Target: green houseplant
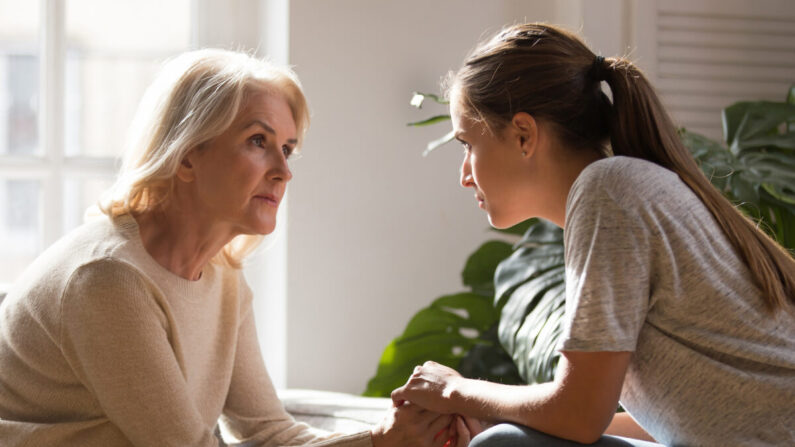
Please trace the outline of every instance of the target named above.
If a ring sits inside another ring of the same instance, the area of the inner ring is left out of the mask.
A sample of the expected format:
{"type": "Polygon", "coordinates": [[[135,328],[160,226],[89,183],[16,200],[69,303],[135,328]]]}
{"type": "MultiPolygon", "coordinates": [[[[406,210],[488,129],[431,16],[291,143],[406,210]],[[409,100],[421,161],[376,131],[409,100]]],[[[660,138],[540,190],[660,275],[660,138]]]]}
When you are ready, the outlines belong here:
{"type": "MultiPolygon", "coordinates": [[[[536,383],[551,380],[558,358],[556,348],[560,336],[565,300],[562,230],[544,220],[531,219],[501,233],[513,238],[512,244],[501,239],[485,242],[467,259],[461,278],[468,290],[438,298],[411,319],[403,333],[388,345],[379,362],[376,374],[369,382],[364,395],[388,396],[391,391],[404,383],[414,366],[428,360],[434,360],[456,369],[465,376],[507,383],[536,383]]],[[[795,250],[795,86],[792,86],[784,102],[738,102],[725,109],[722,113],[725,145],[684,129],[679,132],[683,142],[689,148],[712,183],[766,231],[790,251],[795,250]]],[[[425,98],[444,105],[445,101],[435,95],[415,93],[410,104],[421,109],[425,98]]],[[[449,120],[449,115],[441,114],[409,125],[429,125],[449,120]]],[[[453,139],[449,133],[428,144],[425,154],[453,139]]]]}

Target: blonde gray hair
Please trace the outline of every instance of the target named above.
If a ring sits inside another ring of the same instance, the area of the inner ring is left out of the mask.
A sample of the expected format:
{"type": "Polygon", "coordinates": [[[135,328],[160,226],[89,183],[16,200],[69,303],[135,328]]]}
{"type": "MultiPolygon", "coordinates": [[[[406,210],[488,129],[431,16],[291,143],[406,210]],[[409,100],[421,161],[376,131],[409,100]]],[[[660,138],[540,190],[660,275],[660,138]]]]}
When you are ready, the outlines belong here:
{"type": "MultiPolygon", "coordinates": [[[[297,131],[299,146],[309,123],[308,107],[298,78],[291,69],[244,53],[215,49],[203,49],[184,53],[165,63],[157,77],[144,94],[131,126],[117,180],[100,201],[100,210],[111,217],[127,214],[138,214],[153,210],[167,202],[173,189],[178,167],[189,151],[228,130],[244,103],[244,99],[254,91],[272,93],[284,97],[290,107],[297,131]]],[[[239,268],[244,257],[258,245],[262,236],[241,235],[230,241],[212,262],[239,268]]]]}

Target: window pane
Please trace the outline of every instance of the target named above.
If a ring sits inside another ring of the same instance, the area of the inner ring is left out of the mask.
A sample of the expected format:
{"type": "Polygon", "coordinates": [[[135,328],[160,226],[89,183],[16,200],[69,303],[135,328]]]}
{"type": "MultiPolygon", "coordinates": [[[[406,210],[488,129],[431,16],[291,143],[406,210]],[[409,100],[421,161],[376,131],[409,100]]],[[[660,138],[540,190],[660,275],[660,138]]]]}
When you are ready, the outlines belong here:
{"type": "Polygon", "coordinates": [[[119,157],[128,127],[141,96],[153,77],[161,61],[188,49],[190,41],[190,0],[140,0],[133,2],[122,2],[102,0],[69,0],[66,4],[66,23],[67,41],[65,114],[66,152],[68,156],[82,155],[105,157],[119,157]]]}
{"type": "Polygon", "coordinates": [[[85,222],[86,212],[91,208],[91,213],[98,213],[98,208],[95,207],[102,193],[112,185],[113,179],[109,177],[103,177],[101,178],[71,178],[66,180],[63,192],[65,215],[63,232],[66,233],[79,226],[85,222]]]}
{"type": "Polygon", "coordinates": [[[24,269],[32,261],[42,248],[42,241],[40,227],[40,213],[41,183],[36,180],[0,178],[0,244],[3,248],[3,256],[0,256],[0,283],[12,283],[24,269]]]}
{"type": "Polygon", "coordinates": [[[0,154],[31,155],[39,153],[38,140],[39,63],[38,52],[38,39],[39,1],[30,1],[0,0],[0,154]]]}

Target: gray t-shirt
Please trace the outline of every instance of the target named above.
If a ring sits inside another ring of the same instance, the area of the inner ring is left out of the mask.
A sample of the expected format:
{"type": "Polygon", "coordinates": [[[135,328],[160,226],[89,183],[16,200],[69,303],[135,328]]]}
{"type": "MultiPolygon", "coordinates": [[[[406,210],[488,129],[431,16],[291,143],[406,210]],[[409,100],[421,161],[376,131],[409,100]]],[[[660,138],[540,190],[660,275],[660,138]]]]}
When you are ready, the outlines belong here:
{"type": "Polygon", "coordinates": [[[665,445],[742,446],[795,445],[795,319],[792,312],[780,311],[774,315],[766,310],[760,290],[754,285],[748,269],[702,202],[675,173],[649,162],[629,157],[612,157],[590,164],[576,180],[567,199],[565,236],[566,288],[566,318],[561,351],[634,351],[621,393],[621,403],[648,433],[665,445]]]}

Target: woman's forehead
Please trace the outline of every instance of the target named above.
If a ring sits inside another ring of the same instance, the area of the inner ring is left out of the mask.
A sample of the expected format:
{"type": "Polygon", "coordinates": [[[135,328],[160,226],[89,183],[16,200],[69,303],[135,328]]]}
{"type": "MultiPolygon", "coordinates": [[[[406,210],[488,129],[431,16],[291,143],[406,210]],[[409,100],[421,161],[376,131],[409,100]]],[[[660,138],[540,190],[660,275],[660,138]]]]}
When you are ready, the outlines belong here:
{"type": "Polygon", "coordinates": [[[296,132],[296,125],[294,121],[292,111],[284,96],[273,92],[261,91],[247,95],[235,120],[238,126],[248,127],[258,122],[263,122],[269,127],[279,132],[288,133],[293,134],[288,137],[293,139],[296,132]]]}

